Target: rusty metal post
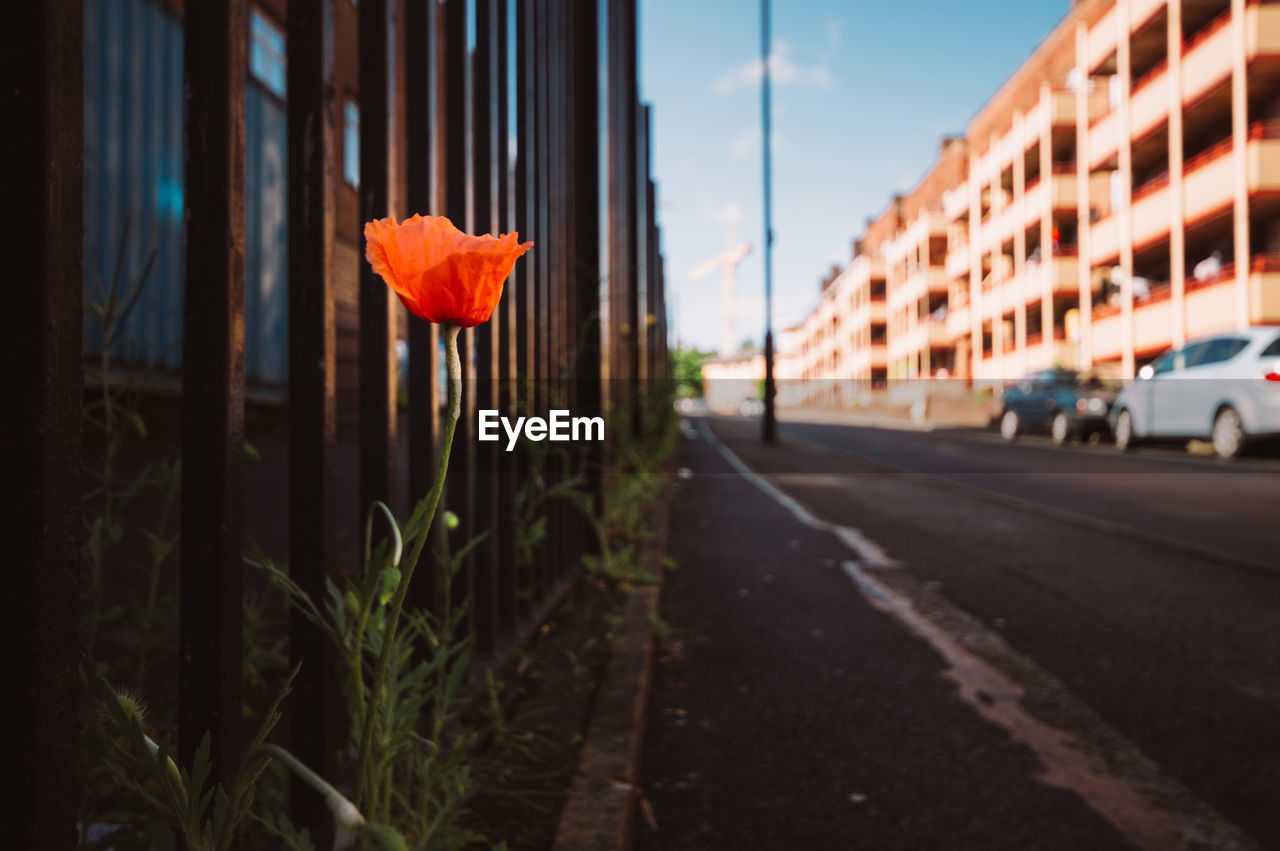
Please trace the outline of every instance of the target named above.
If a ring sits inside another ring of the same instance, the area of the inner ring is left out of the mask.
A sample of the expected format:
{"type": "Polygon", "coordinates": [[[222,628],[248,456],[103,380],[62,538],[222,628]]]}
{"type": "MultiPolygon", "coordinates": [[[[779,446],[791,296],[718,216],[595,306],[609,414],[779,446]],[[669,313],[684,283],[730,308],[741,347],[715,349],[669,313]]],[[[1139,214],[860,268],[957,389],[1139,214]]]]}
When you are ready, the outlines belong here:
{"type": "MultiPolygon", "coordinates": [[[[332,61],[327,45],[332,37],[331,0],[289,0],[287,19],[290,52],[287,70],[289,319],[289,535],[290,575],[315,601],[327,597],[326,580],[333,573],[335,516],[334,461],[336,438],[336,336],[332,255],[334,236],[335,161],[332,114],[332,61]]],[[[322,630],[295,610],[289,617],[290,659],[302,665],[290,696],[289,729],[293,754],[324,776],[333,776],[339,724],[336,708],[340,699],[333,648],[322,630]]],[[[302,783],[290,786],[291,806],[296,819],[316,833],[329,825],[323,800],[302,783]]]]}
{"type": "MultiPolygon", "coordinates": [[[[441,37],[443,66],[439,120],[443,145],[441,155],[444,214],[464,230],[469,226],[468,206],[469,186],[467,147],[467,0],[442,0],[443,15],[441,37]]],[[[456,430],[444,501],[445,506],[459,515],[464,524],[450,536],[454,549],[466,543],[471,529],[470,490],[473,471],[468,456],[473,447],[472,419],[474,384],[470,358],[472,333],[465,330],[459,334],[459,350],[463,373],[463,395],[461,416],[456,430]]],[[[471,597],[471,571],[463,570],[454,582],[454,602],[461,607],[471,597]]],[[[462,629],[468,635],[474,627],[474,619],[468,615],[462,629]]]]}
{"type": "MultiPolygon", "coordinates": [[[[363,258],[361,249],[359,285],[360,512],[357,528],[363,535],[365,514],[376,499],[390,503],[394,488],[395,392],[394,351],[391,334],[391,305],[388,287],[363,258]]],[[[360,0],[358,11],[359,166],[360,170],[359,192],[360,228],[356,245],[364,249],[363,223],[389,215],[388,159],[389,155],[388,120],[388,0],[360,0]]]]}
{"type": "MultiPolygon", "coordinates": [[[[500,450],[496,455],[496,516],[500,524],[496,527],[497,589],[497,619],[499,632],[505,634],[514,632],[516,624],[518,582],[515,563],[515,530],[512,521],[515,511],[515,497],[519,483],[511,454],[500,450]]],[[[508,144],[510,95],[508,74],[510,53],[507,0],[493,0],[495,24],[494,41],[494,77],[497,83],[496,161],[497,167],[496,196],[497,228],[501,233],[516,229],[512,218],[510,152],[508,144]]],[[[518,273],[513,272],[505,287],[494,321],[497,326],[498,345],[496,350],[498,395],[497,407],[505,415],[515,415],[517,395],[516,303],[519,295],[518,273]]]]}
{"type": "Polygon", "coordinates": [[[245,98],[247,21],[245,0],[222,3],[192,3],[184,16],[184,81],[186,96],[186,160],[183,354],[179,718],[181,761],[188,766],[206,731],[212,738],[213,780],[229,788],[239,762],[242,665],[242,500],[244,421],[245,98]]]}
{"type": "MultiPolygon", "coordinates": [[[[547,3],[536,2],[533,9],[535,104],[534,158],[536,177],[536,192],[533,199],[538,211],[535,223],[535,243],[543,247],[535,259],[537,270],[535,292],[535,355],[534,370],[535,382],[531,415],[542,415],[547,411],[549,398],[548,390],[552,373],[551,360],[551,280],[555,247],[551,241],[549,106],[550,85],[548,71],[549,48],[547,3]]],[[[552,530],[550,513],[544,502],[539,513],[547,524],[548,538],[543,541],[535,557],[536,598],[540,599],[548,590],[552,581],[549,542],[552,530]]],[[[544,460],[540,473],[547,482],[548,465],[544,460]]]]}
{"type": "Polygon", "coordinates": [[[633,288],[628,309],[632,331],[630,342],[633,350],[630,354],[633,371],[631,384],[634,403],[633,423],[636,436],[645,436],[647,427],[647,356],[646,347],[648,303],[648,254],[649,226],[647,214],[648,110],[637,98],[632,101],[634,113],[632,163],[633,188],[630,231],[635,266],[632,278],[633,288]]]}
{"type": "MultiPolygon", "coordinates": [[[[473,535],[489,533],[473,552],[470,566],[474,593],[473,606],[478,652],[493,652],[497,644],[497,583],[494,538],[497,534],[494,512],[496,443],[478,443],[476,421],[478,410],[497,408],[496,316],[474,328],[474,376],[468,429],[472,479],[471,530],[473,535]]],[[[472,58],[472,167],[471,172],[473,233],[497,233],[494,155],[496,151],[495,135],[497,124],[494,68],[494,18],[491,0],[475,0],[476,45],[472,58]]]]}
{"type": "MultiPolygon", "coordinates": [[[[598,51],[598,3],[594,0],[572,5],[570,63],[572,132],[570,142],[575,173],[570,195],[574,253],[574,263],[570,287],[572,301],[575,350],[571,383],[574,393],[574,414],[586,417],[604,416],[602,374],[600,263],[601,212],[600,205],[600,137],[598,51]]],[[[603,510],[603,445],[588,442],[580,447],[579,465],[586,490],[598,513],[603,510]]],[[[584,553],[598,554],[597,543],[589,524],[579,517],[573,526],[579,545],[575,553],[578,558],[584,553]]]]}
{"type": "MultiPolygon", "coordinates": [[[[433,124],[438,104],[438,48],[436,41],[438,8],[435,2],[414,0],[405,6],[406,131],[407,161],[407,214],[429,214],[438,211],[436,196],[440,182],[432,167],[439,145],[439,135],[433,124]]],[[[411,508],[427,495],[433,483],[439,434],[441,398],[437,374],[439,337],[437,325],[410,315],[408,319],[409,371],[409,496],[411,508]]],[[[430,552],[423,556],[409,594],[410,603],[419,608],[435,610],[438,605],[438,573],[435,559],[430,552]]],[[[439,524],[438,519],[432,549],[438,551],[439,524]]]]}
{"type": "Polygon", "coordinates": [[[9,805],[16,818],[12,842],[32,850],[76,848],[76,818],[80,788],[76,769],[79,734],[79,642],[81,499],[82,322],[83,10],[82,0],[53,0],[44,3],[20,4],[9,10],[1,54],[8,87],[8,119],[17,130],[7,134],[9,201],[20,214],[10,224],[10,237],[20,249],[7,257],[13,281],[6,312],[11,324],[3,336],[12,406],[6,474],[14,498],[8,519],[12,530],[11,617],[19,645],[9,654],[10,686],[15,689],[12,764],[18,771],[9,805]]]}
{"type": "MultiPolygon", "coordinates": [[[[537,237],[536,103],[535,0],[514,0],[516,7],[516,82],[517,154],[515,172],[515,226],[525,240],[537,237]]],[[[537,315],[536,293],[540,247],[536,245],[534,252],[518,260],[512,278],[518,289],[515,293],[517,404],[522,411],[530,411],[535,403],[534,386],[537,359],[535,330],[537,315]]],[[[530,614],[537,585],[537,573],[534,564],[525,564],[517,574],[518,616],[522,618],[530,614]]],[[[530,481],[530,470],[527,458],[521,451],[515,461],[517,475],[521,483],[530,481]]]]}

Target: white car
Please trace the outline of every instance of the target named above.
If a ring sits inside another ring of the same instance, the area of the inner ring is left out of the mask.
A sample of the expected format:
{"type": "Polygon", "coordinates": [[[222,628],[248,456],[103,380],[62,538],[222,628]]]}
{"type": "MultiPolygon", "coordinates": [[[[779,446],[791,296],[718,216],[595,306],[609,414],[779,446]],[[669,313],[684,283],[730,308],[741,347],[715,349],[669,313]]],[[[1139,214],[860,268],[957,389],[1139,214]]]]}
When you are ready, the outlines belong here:
{"type": "Polygon", "coordinates": [[[1110,415],[1116,445],[1123,451],[1143,441],[1209,439],[1217,455],[1228,458],[1239,454],[1251,439],[1280,437],[1280,326],[1259,326],[1192,339],[1181,347],[1169,350],[1139,372],[1138,379],[1123,390],[1114,403],[1110,415]]]}

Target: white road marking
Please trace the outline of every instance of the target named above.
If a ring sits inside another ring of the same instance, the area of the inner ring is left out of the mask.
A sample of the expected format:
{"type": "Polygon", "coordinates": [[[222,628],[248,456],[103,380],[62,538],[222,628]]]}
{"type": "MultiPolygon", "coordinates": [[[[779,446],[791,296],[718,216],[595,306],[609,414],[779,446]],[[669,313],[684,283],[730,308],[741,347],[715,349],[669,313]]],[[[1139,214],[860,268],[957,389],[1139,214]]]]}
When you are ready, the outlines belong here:
{"type": "Polygon", "coordinates": [[[698,424],[704,438],[734,470],[791,513],[803,525],[835,535],[858,557],[842,566],[862,596],[875,609],[890,616],[932,647],[948,666],[943,675],[955,683],[959,698],[982,718],[1005,731],[1011,739],[1033,751],[1043,767],[1038,778],[1047,785],[1073,792],[1137,847],[1149,849],[1256,849],[1254,841],[1181,784],[1169,777],[1131,741],[1110,726],[1052,675],[1009,646],[1001,636],[936,595],[932,608],[949,610],[948,627],[920,611],[911,598],[872,576],[867,570],[899,566],[883,549],[857,529],[818,519],[799,502],[753,471],[713,434],[704,420],[698,424]],[[1071,730],[1058,728],[1030,714],[1021,703],[1027,688],[1006,671],[969,649],[981,647],[1017,664],[1010,666],[1025,671],[1073,723],[1071,730]]]}
{"type": "Polygon", "coordinates": [[[835,535],[858,556],[862,562],[870,566],[885,568],[895,567],[896,563],[876,544],[855,528],[843,526],[819,519],[798,502],[752,471],[710,431],[704,420],[698,424],[704,440],[714,447],[727,462],[741,475],[783,506],[801,523],[816,530],[829,532],[835,535]]]}

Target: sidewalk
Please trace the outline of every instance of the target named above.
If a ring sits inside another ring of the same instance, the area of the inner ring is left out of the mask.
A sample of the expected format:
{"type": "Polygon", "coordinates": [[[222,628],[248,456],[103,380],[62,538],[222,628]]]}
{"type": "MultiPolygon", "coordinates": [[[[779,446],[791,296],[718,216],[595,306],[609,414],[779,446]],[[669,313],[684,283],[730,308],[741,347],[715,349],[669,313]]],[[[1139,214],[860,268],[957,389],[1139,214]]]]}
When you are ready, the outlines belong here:
{"type": "Polygon", "coordinates": [[[700,431],[683,442],[680,464],[693,472],[681,485],[672,511],[669,550],[679,567],[666,578],[661,615],[672,628],[654,668],[641,775],[642,802],[635,820],[635,846],[640,849],[999,848],[1125,848],[1120,837],[1076,797],[1037,782],[1038,761],[956,698],[954,684],[940,676],[945,664],[929,647],[865,602],[840,566],[851,552],[831,535],[806,526],[737,473],[700,431]]]}
{"type": "Polygon", "coordinates": [[[778,417],[780,421],[846,425],[890,429],[929,430],[936,428],[987,428],[998,414],[991,402],[984,405],[951,399],[931,399],[927,406],[915,406],[879,404],[861,408],[823,408],[795,407],[779,408],[778,417]]]}

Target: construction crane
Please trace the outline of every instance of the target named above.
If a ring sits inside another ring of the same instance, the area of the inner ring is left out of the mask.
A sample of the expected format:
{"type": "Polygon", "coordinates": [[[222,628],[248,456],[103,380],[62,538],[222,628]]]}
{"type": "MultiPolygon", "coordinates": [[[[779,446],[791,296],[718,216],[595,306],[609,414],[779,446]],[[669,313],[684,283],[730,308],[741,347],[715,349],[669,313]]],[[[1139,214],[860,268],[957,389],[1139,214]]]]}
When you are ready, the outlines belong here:
{"type": "Polygon", "coordinates": [[[720,254],[701,263],[689,273],[689,280],[695,280],[705,277],[719,268],[723,273],[724,325],[722,347],[720,353],[722,357],[729,357],[737,350],[734,323],[734,295],[735,269],[752,250],[751,244],[737,241],[734,230],[731,225],[726,233],[725,249],[720,254]]]}

